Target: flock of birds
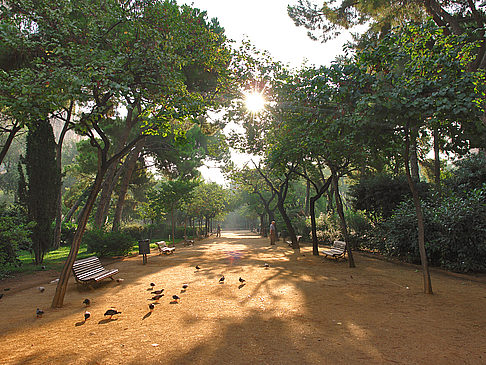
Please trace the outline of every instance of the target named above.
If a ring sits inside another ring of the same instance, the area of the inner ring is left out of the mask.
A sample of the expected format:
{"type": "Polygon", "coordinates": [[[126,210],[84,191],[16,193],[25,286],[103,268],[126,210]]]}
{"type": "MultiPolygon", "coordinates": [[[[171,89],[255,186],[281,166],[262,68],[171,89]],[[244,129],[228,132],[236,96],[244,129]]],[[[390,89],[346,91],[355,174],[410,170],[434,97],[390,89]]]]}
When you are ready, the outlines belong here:
{"type": "MultiPolygon", "coordinates": [[[[159,300],[164,296],[164,289],[154,290],[156,285],[156,284],[152,282],[147,290],[151,292],[154,296],[148,300],[154,300],[154,302],[148,305],[150,314],[155,308],[155,304],[158,304],[159,300]]],[[[108,320],[111,320],[113,316],[123,313],[113,308],[109,308],[104,314],[105,317],[109,317],[108,320]]],[[[38,307],[36,310],[36,318],[42,318],[44,311],[38,307]]],[[[181,297],[175,294],[171,296],[174,304],[179,303],[181,297]]],[[[91,318],[91,312],[86,310],[84,313],[84,322],[91,318]]],[[[82,303],[83,303],[85,307],[89,307],[91,303],[90,299],[86,298],[82,303]]],[[[185,292],[189,286],[188,284],[184,283],[182,286],[181,294],[185,292]]],[[[224,284],[226,279],[224,275],[222,275],[219,280],[219,284],[224,284]]],[[[239,281],[243,286],[246,282],[246,280],[239,276],[239,281]]],[[[43,287],[39,287],[39,292],[44,292],[45,288],[43,287]]],[[[197,271],[201,269],[199,265],[196,265],[195,268],[197,271]]],[[[268,269],[269,264],[265,262],[264,267],[268,269]]]]}

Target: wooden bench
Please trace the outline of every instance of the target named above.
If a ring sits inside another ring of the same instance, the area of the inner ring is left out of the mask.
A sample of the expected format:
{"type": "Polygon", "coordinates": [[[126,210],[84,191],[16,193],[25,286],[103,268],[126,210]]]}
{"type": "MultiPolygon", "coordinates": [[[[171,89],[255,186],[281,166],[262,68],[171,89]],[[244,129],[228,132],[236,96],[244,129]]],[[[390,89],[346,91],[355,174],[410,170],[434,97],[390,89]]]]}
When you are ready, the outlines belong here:
{"type": "MultiPolygon", "coordinates": [[[[296,236],[297,240],[297,243],[300,243],[302,239],[302,237],[303,236],[300,235],[296,236]]],[[[291,247],[292,247],[292,241],[290,240],[291,241],[286,241],[287,244],[291,247]]]]}
{"type": "Polygon", "coordinates": [[[326,257],[330,256],[337,259],[342,257],[343,258],[345,257],[346,251],[346,243],[342,241],[334,241],[332,246],[330,249],[326,249],[321,251],[326,257]]]}
{"type": "Polygon", "coordinates": [[[159,252],[159,254],[164,254],[168,255],[173,253],[175,251],[175,247],[168,247],[166,242],[164,241],[159,241],[154,243],[157,245],[159,252]]]}
{"type": "Polygon", "coordinates": [[[112,276],[118,273],[119,271],[118,269],[114,269],[108,270],[103,267],[98,257],[94,256],[82,259],[74,261],[72,270],[75,278],[78,283],[87,284],[97,282],[108,277],[114,280],[112,276]]]}

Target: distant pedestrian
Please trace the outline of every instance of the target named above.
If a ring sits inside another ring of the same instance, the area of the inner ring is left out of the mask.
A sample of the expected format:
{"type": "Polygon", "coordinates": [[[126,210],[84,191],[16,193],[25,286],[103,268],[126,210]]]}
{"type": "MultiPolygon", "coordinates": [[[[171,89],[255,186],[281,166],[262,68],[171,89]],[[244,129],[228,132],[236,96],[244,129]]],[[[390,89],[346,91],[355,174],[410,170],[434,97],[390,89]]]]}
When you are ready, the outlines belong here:
{"type": "Polygon", "coordinates": [[[218,224],[217,228],[217,232],[216,237],[221,237],[221,226],[218,224]]]}
{"type": "Polygon", "coordinates": [[[270,235],[270,244],[274,246],[277,238],[276,229],[275,221],[272,221],[270,225],[269,231],[270,235]]]}

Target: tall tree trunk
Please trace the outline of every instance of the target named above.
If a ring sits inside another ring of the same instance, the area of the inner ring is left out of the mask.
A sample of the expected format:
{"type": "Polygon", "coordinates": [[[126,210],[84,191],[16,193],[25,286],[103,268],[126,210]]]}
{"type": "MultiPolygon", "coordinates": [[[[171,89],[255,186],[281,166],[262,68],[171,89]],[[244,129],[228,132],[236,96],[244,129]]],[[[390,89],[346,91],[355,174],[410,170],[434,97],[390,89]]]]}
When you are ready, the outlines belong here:
{"type": "Polygon", "coordinates": [[[293,227],[290,219],[288,216],[284,206],[284,202],[279,193],[278,196],[278,200],[277,207],[283,219],[289,234],[292,244],[292,248],[295,249],[299,250],[300,246],[297,240],[295,231],[293,227]]]}
{"type": "Polygon", "coordinates": [[[439,133],[438,128],[434,128],[433,134],[434,142],[434,176],[436,189],[440,200],[442,191],[441,187],[440,172],[440,156],[439,137],[439,133]]]}
{"type": "Polygon", "coordinates": [[[65,216],[62,222],[62,223],[69,222],[71,221],[72,217],[76,211],[83,202],[89,195],[90,192],[93,186],[89,186],[91,187],[86,188],[83,192],[78,198],[71,208],[65,216]]]}
{"type": "Polygon", "coordinates": [[[310,198],[310,212],[309,210],[311,221],[311,227],[313,247],[313,255],[319,256],[318,246],[317,233],[317,229],[315,213],[315,202],[317,201],[318,197],[314,196],[310,198]]]}
{"type": "Polygon", "coordinates": [[[64,139],[69,127],[71,121],[71,117],[74,106],[74,101],[71,101],[69,107],[67,111],[65,122],[62,130],[60,134],[56,148],[56,160],[59,179],[59,190],[57,199],[56,204],[56,216],[53,239],[53,247],[56,249],[60,247],[61,236],[62,230],[62,183],[61,179],[62,173],[62,148],[64,139]]]}
{"type": "Polygon", "coordinates": [[[416,182],[413,178],[409,164],[410,144],[411,145],[409,129],[407,125],[405,132],[405,149],[404,160],[408,184],[411,191],[416,212],[418,228],[418,242],[423,274],[424,286],[424,293],[429,294],[433,294],[428,264],[427,254],[425,248],[425,236],[424,217],[418,192],[416,186],[416,182]]]}
{"type": "Polygon", "coordinates": [[[306,217],[309,216],[310,202],[310,182],[311,181],[307,180],[306,185],[306,193],[305,204],[304,213],[306,217]]]}
{"type": "Polygon", "coordinates": [[[264,237],[264,228],[265,224],[264,219],[265,213],[261,213],[260,215],[259,213],[260,221],[260,232],[259,232],[261,237],[264,237]]]}
{"type": "Polygon", "coordinates": [[[174,211],[174,207],[172,207],[171,210],[171,217],[172,233],[172,237],[173,245],[175,245],[175,220],[174,211]]]}
{"type": "Polygon", "coordinates": [[[5,142],[5,143],[0,151],[0,163],[1,165],[3,161],[14,139],[16,135],[20,130],[22,126],[16,123],[15,123],[10,131],[6,141],[5,142]]]}
{"type": "Polygon", "coordinates": [[[74,235],[70,251],[65,263],[61,271],[60,277],[52,303],[52,308],[58,308],[62,307],[65,294],[71,270],[77,255],[86,226],[88,222],[89,216],[95,203],[98,194],[101,188],[103,177],[106,172],[106,169],[100,169],[96,177],[95,181],[89,194],[87,202],[83,208],[78,221],[78,226],[74,235]]]}
{"type": "Polygon", "coordinates": [[[344,213],[343,206],[341,198],[339,191],[339,179],[337,174],[333,173],[332,176],[334,195],[335,195],[336,209],[339,215],[341,228],[346,246],[346,250],[348,254],[349,263],[349,267],[352,268],[356,267],[352,253],[349,237],[347,226],[344,213]]]}
{"type": "Polygon", "coordinates": [[[419,171],[418,156],[417,145],[417,141],[416,136],[413,136],[410,147],[410,163],[411,175],[413,179],[417,182],[421,181],[420,180],[419,171]]]}
{"type": "Polygon", "coordinates": [[[135,170],[140,153],[142,150],[144,145],[144,141],[140,140],[136,145],[134,149],[130,154],[127,159],[125,165],[125,173],[121,182],[120,190],[118,195],[118,199],[115,210],[114,215],[113,222],[112,231],[117,231],[119,230],[126,196],[133,173],[135,170]]]}

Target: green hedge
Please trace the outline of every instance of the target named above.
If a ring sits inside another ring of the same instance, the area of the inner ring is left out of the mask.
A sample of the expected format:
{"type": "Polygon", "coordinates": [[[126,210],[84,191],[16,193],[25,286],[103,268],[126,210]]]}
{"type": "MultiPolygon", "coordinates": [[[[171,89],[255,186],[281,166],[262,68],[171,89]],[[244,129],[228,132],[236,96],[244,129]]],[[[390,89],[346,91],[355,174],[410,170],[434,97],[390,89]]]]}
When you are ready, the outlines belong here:
{"type": "Polygon", "coordinates": [[[87,252],[96,254],[101,257],[114,256],[123,256],[128,254],[131,252],[134,242],[133,238],[129,235],[119,232],[105,232],[101,230],[92,230],[90,231],[86,231],[83,237],[83,241],[87,246],[87,252]]]}
{"type": "MultiPolygon", "coordinates": [[[[453,196],[444,198],[440,203],[423,202],[423,207],[425,223],[425,237],[427,254],[430,264],[458,272],[477,272],[486,271],[486,187],[470,191],[467,197],[453,196]]],[[[373,239],[362,245],[368,248],[374,249],[385,255],[397,257],[413,263],[420,263],[418,244],[417,221],[413,204],[409,201],[400,204],[392,217],[379,224],[373,233],[373,239]]]]}

